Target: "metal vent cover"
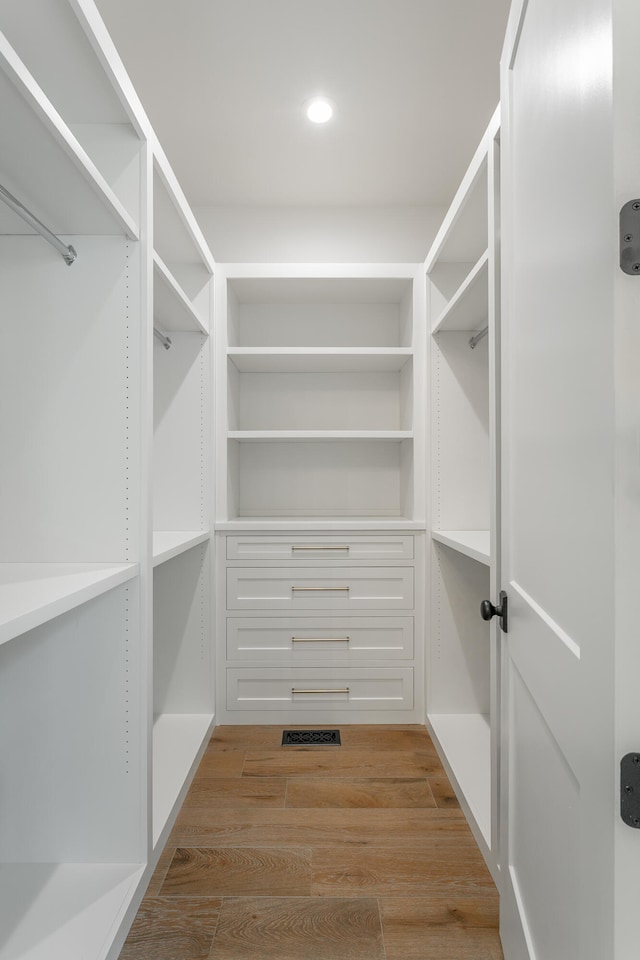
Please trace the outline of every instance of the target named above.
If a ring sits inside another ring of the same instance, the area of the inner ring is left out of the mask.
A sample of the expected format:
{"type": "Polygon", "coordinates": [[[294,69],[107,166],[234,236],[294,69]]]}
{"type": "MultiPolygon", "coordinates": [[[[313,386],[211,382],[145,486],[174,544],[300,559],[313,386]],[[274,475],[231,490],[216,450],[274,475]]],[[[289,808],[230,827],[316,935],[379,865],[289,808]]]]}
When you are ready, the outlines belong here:
{"type": "Polygon", "coordinates": [[[282,745],[341,745],[340,731],[336,729],[329,730],[284,730],[282,737],[282,745]]]}

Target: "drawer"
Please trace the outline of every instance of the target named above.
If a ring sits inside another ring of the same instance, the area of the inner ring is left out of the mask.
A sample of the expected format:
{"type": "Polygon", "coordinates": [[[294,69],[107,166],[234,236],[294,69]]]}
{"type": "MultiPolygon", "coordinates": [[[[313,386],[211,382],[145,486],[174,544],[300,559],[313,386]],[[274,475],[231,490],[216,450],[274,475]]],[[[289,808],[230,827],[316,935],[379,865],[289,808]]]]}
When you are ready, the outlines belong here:
{"type": "Polygon", "coordinates": [[[413,669],[409,667],[391,668],[330,669],[324,668],[290,669],[227,669],[227,709],[232,710],[285,710],[292,715],[320,709],[352,710],[357,711],[370,709],[405,710],[413,708],[413,669]]]}
{"type": "Polygon", "coordinates": [[[357,561],[370,559],[383,561],[398,560],[412,560],[414,556],[414,539],[412,535],[352,536],[310,536],[305,537],[293,536],[227,536],[227,560],[282,560],[286,561],[325,560],[357,561]]]}
{"type": "Polygon", "coordinates": [[[227,609],[234,609],[328,610],[367,609],[413,609],[414,572],[412,567],[368,568],[238,568],[227,568],[227,609]]]}
{"type": "Polygon", "coordinates": [[[227,660],[269,661],[283,665],[315,659],[319,661],[345,662],[349,663],[358,661],[412,659],[414,650],[414,622],[412,617],[396,617],[356,618],[229,618],[227,622],[227,660]]]}

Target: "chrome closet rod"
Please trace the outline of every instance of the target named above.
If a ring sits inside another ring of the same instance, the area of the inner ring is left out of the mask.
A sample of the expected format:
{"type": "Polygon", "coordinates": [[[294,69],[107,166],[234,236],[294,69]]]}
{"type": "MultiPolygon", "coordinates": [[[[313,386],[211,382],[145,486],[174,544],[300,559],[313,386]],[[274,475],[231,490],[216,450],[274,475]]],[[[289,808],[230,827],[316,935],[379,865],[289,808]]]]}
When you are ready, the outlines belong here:
{"type": "Polygon", "coordinates": [[[0,199],[33,228],[61,254],[67,265],[71,265],[77,258],[76,250],[70,245],[66,245],[5,188],[0,184],[0,199]]]}
{"type": "Polygon", "coordinates": [[[154,335],[162,344],[167,351],[171,348],[172,342],[170,338],[162,333],[158,329],[154,327],[154,335]]]}
{"type": "Polygon", "coordinates": [[[476,345],[488,334],[488,325],[483,330],[471,337],[468,342],[471,349],[475,349],[476,345]]]}

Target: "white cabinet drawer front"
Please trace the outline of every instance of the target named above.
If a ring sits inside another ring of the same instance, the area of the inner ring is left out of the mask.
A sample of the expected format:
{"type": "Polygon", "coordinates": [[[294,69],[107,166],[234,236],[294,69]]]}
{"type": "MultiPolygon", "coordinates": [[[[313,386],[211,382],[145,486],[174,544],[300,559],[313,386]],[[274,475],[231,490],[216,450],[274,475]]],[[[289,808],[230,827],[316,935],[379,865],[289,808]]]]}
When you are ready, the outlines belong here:
{"type": "Polygon", "coordinates": [[[413,668],[390,668],[330,669],[323,668],[250,670],[246,669],[227,669],[227,707],[231,710],[288,710],[301,713],[319,708],[330,707],[356,711],[370,709],[410,709],[413,705],[413,668]]]}
{"type": "Polygon", "coordinates": [[[368,537],[310,535],[306,537],[290,536],[277,536],[259,537],[255,536],[227,537],[227,558],[231,560],[283,560],[287,561],[326,560],[358,561],[368,559],[383,560],[412,560],[414,556],[414,536],[389,535],[368,537]]]}
{"type": "Polygon", "coordinates": [[[414,623],[411,617],[394,618],[378,617],[374,618],[330,618],[314,619],[288,618],[250,619],[230,618],[227,622],[227,656],[229,660],[272,661],[283,665],[315,660],[348,663],[374,659],[383,660],[413,659],[414,646],[414,623]]]}
{"type": "Polygon", "coordinates": [[[286,609],[291,611],[337,609],[411,609],[413,605],[413,587],[414,573],[411,567],[386,568],[327,568],[320,570],[316,568],[228,568],[227,573],[227,608],[232,609],[286,609]]]}

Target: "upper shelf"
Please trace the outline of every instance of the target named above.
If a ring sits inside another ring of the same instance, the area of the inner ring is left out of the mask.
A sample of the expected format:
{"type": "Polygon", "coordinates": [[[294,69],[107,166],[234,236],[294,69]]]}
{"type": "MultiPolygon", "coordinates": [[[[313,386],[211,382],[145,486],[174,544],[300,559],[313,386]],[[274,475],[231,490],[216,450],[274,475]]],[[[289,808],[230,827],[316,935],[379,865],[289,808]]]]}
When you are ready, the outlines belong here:
{"type": "Polygon", "coordinates": [[[154,318],[165,331],[198,332],[208,335],[208,325],[198,313],[194,305],[171,272],[155,251],[153,256],[154,272],[154,318]]]}
{"type": "MultiPolygon", "coordinates": [[[[3,119],[3,145],[0,163],[0,182],[54,232],[69,235],[84,235],[124,234],[133,239],[138,238],[138,222],[131,210],[127,209],[103,174],[17,55],[4,35],[0,33],[0,114],[3,119]]],[[[0,233],[32,233],[19,217],[0,203],[0,233]]]]}
{"type": "Polygon", "coordinates": [[[474,331],[487,322],[488,310],[488,275],[489,251],[485,250],[481,257],[473,267],[433,324],[431,333],[435,334],[443,330],[474,331]]]}
{"type": "Polygon", "coordinates": [[[160,297],[157,307],[163,315],[155,314],[159,320],[167,324],[166,329],[208,331],[211,308],[211,280],[215,265],[205,240],[174,174],[156,138],[152,136],[153,154],[153,236],[155,281],[154,290],[160,297]]]}
{"type": "Polygon", "coordinates": [[[304,373],[327,372],[354,372],[399,371],[411,358],[414,352],[409,348],[373,348],[369,349],[351,348],[236,348],[228,350],[228,357],[240,372],[299,372],[304,373]]]}
{"type": "MultiPolygon", "coordinates": [[[[38,170],[43,172],[42,196],[59,192],[62,209],[69,216],[68,205],[76,209],[74,198],[50,171],[51,146],[43,135],[49,132],[96,190],[104,194],[103,202],[115,217],[118,231],[136,239],[139,231],[142,141],[147,139],[150,127],[143,109],[103,23],[93,3],[82,0],[5,0],[2,5],[2,66],[7,76],[42,125],[41,139],[45,146],[42,155],[27,144],[34,138],[33,120],[25,120],[25,112],[17,113],[15,102],[9,107],[9,96],[3,91],[2,112],[6,141],[3,145],[3,175],[16,175],[15,188],[30,196],[29,178],[37,188],[38,170]],[[27,169],[14,162],[16,148],[27,169]],[[24,120],[28,129],[12,125],[15,120],[24,120]]],[[[91,233],[91,229],[71,227],[54,221],[54,230],[70,233],[91,233]]],[[[93,232],[113,232],[115,226],[103,227],[98,218],[93,232]]],[[[89,213],[80,205],[77,212],[89,213]]]]}
{"type": "Polygon", "coordinates": [[[489,217],[488,171],[488,157],[490,146],[498,133],[500,120],[498,107],[492,118],[437,234],[425,262],[425,273],[432,278],[439,265],[457,263],[476,264],[487,246],[489,217]]]}
{"type": "MultiPolygon", "coordinates": [[[[379,275],[321,275],[321,265],[304,265],[307,275],[300,276],[301,264],[291,277],[282,275],[291,265],[250,265],[255,276],[244,276],[240,265],[226,265],[227,281],[226,295],[228,322],[228,343],[233,353],[240,347],[260,354],[266,348],[283,354],[292,348],[313,352],[391,350],[411,347],[413,339],[413,284],[415,265],[377,265],[379,275]]],[[[338,274],[337,265],[324,265],[325,274],[333,270],[338,274]]]]}
{"type": "Polygon", "coordinates": [[[8,641],[82,604],[135,577],[138,572],[138,564],[64,564],[1,563],[0,568],[0,644],[8,641]]]}

